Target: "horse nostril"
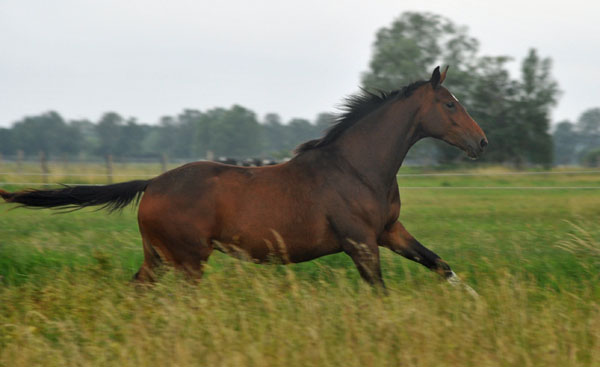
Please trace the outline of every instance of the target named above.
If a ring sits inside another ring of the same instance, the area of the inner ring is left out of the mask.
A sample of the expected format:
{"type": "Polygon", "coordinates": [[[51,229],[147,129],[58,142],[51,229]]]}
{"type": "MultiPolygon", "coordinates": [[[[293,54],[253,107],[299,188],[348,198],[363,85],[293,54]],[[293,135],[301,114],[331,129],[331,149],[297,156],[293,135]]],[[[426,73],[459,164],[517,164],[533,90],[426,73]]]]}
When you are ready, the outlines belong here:
{"type": "Polygon", "coordinates": [[[487,140],[485,139],[483,139],[480,141],[480,145],[482,149],[485,148],[488,144],[487,140]]]}

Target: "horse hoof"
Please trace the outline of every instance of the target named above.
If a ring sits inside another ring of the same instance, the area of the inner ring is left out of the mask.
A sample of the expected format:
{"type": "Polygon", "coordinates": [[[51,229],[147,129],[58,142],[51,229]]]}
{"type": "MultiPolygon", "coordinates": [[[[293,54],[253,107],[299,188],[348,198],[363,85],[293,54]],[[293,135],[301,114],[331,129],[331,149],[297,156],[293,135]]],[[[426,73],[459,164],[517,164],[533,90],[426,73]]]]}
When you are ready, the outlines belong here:
{"type": "Polygon", "coordinates": [[[468,285],[462,282],[460,278],[458,277],[454,271],[452,271],[450,276],[446,279],[452,286],[456,287],[460,287],[462,288],[474,298],[477,299],[479,298],[479,294],[471,287],[468,285]]]}

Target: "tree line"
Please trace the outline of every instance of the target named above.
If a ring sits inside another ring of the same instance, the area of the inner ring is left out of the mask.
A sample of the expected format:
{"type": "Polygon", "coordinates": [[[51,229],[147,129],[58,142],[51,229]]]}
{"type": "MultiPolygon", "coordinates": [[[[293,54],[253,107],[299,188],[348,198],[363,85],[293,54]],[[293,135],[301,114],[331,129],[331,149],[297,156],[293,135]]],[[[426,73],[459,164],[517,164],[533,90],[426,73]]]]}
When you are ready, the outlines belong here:
{"type": "MultiPolygon", "coordinates": [[[[552,61],[532,48],[520,63],[520,75],[512,77],[506,65],[513,60],[505,55],[490,56],[479,54],[479,41],[470,35],[467,28],[456,24],[449,19],[432,13],[407,12],[400,15],[390,26],[382,28],[377,32],[368,69],[361,76],[361,87],[370,90],[394,90],[429,75],[436,65],[451,65],[446,84],[485,131],[490,143],[482,159],[487,162],[542,165],[561,164],[598,164],[600,155],[600,108],[587,110],[576,122],[563,121],[551,132],[551,110],[558,101],[560,90],[552,75],[552,61]]],[[[272,113],[260,118],[249,108],[236,105],[229,108],[217,108],[205,111],[188,109],[177,115],[162,118],[158,125],[143,124],[112,111],[105,114],[97,121],[81,120],[65,121],[56,111],[28,117],[14,123],[11,128],[0,129],[0,154],[11,155],[20,150],[29,155],[42,151],[49,155],[112,156],[121,157],[150,157],[165,154],[171,158],[200,159],[212,156],[282,158],[291,156],[293,148],[302,142],[318,137],[335,120],[331,113],[321,113],[312,121],[296,118],[284,123],[279,115],[272,113]]],[[[432,140],[424,140],[412,149],[407,159],[419,162],[456,162],[464,159],[464,154],[454,148],[432,140]]]]}
{"type": "Polygon", "coordinates": [[[558,123],[553,134],[555,163],[565,165],[582,163],[589,166],[600,166],[600,108],[591,108],[582,113],[576,122],[564,121],[558,123]]]}
{"type": "Polygon", "coordinates": [[[13,124],[11,128],[0,128],[0,153],[6,156],[15,155],[18,150],[29,156],[36,155],[43,151],[48,157],[78,156],[82,157],[107,156],[134,158],[151,158],[166,154],[169,158],[188,159],[205,159],[207,155],[232,157],[240,159],[249,157],[282,158],[290,156],[290,152],[301,142],[318,137],[325,128],[330,125],[333,115],[325,113],[319,114],[314,121],[296,118],[284,123],[278,114],[269,113],[260,121],[254,112],[242,106],[236,105],[229,108],[216,108],[204,112],[188,109],[176,116],[163,117],[158,125],[139,123],[133,118],[125,118],[114,111],[106,113],[96,122],[88,120],[66,120],[58,113],[53,111],[27,117],[13,124]]]}

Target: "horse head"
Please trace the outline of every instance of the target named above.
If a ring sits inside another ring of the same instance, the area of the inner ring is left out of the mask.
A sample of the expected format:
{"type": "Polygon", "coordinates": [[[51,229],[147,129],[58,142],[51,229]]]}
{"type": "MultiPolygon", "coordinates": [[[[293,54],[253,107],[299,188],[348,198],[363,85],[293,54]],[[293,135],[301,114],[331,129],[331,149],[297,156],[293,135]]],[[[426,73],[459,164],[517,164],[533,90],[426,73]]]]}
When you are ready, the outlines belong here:
{"type": "Polygon", "coordinates": [[[418,117],[421,129],[425,136],[433,137],[444,141],[463,150],[470,158],[475,159],[479,157],[488,143],[485,133],[467,112],[465,108],[461,105],[457,98],[444,87],[442,85],[447,73],[448,67],[441,73],[438,66],[436,67],[426,88],[424,100],[421,106],[418,117]]]}

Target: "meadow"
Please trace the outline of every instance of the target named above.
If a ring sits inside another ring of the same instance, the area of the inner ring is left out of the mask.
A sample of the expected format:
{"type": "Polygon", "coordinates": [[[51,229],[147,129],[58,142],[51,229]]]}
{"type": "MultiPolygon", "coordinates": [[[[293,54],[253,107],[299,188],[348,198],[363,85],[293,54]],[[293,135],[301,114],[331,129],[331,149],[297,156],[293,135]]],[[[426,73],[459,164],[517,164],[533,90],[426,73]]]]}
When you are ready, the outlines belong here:
{"type": "MultiPolygon", "coordinates": [[[[216,252],[209,260],[205,277],[196,285],[167,268],[158,284],[145,288],[128,283],[143,260],[134,207],[115,215],[89,209],[61,215],[49,210],[12,209],[11,205],[0,205],[0,366],[422,366],[600,366],[600,173],[575,169],[554,170],[552,174],[510,174],[502,167],[458,169],[468,175],[451,176],[457,169],[431,171],[421,168],[403,168],[398,177],[403,205],[400,219],[414,236],[445,259],[459,275],[480,294],[479,299],[453,287],[419,265],[382,248],[382,266],[389,294],[383,297],[361,281],[350,259],[341,253],[305,264],[264,266],[241,262],[216,252]]],[[[105,183],[101,166],[51,166],[49,182],[82,183],[105,183]]],[[[159,165],[115,165],[115,182],[158,173],[159,165]]],[[[41,176],[0,175],[0,182],[41,182],[41,176]]],[[[22,186],[4,184],[0,187],[11,191],[22,186]]],[[[15,171],[5,165],[0,171],[15,171]]],[[[23,172],[36,170],[25,166],[23,172]]]]}

